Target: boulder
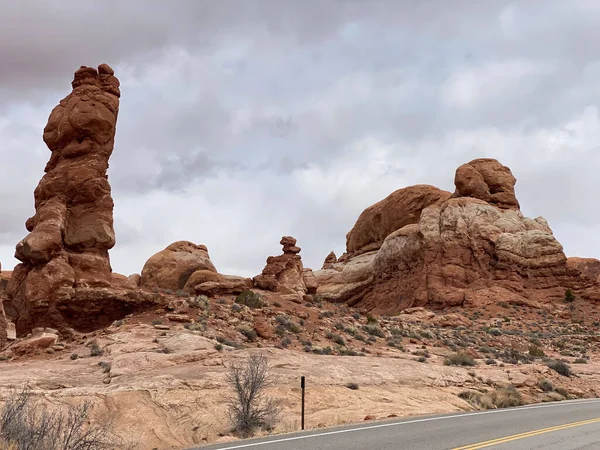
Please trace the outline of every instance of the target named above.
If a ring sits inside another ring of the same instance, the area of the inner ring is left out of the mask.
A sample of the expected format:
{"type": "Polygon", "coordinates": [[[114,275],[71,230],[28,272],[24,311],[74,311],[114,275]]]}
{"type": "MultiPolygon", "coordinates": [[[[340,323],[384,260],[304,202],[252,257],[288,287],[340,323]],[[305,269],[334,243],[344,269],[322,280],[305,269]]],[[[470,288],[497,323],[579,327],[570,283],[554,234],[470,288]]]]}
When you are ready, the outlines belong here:
{"type": "Polygon", "coordinates": [[[487,158],[481,158],[462,165],[457,169],[454,182],[456,187],[453,197],[467,197],[479,199],[503,209],[519,209],[520,205],[516,197],[514,187],[516,183],[516,179],[509,168],[503,165],[495,159],[487,158]]]}
{"type": "Polygon", "coordinates": [[[346,237],[346,250],[348,254],[362,253],[379,249],[387,236],[391,233],[407,225],[417,223],[424,208],[448,199],[452,193],[427,185],[417,185],[397,190],[384,199],[367,208],[359,217],[355,225],[346,237]]]}
{"type": "Polygon", "coordinates": [[[183,289],[194,272],[202,270],[217,273],[217,271],[210,259],[208,252],[207,247],[203,245],[197,245],[188,241],[179,241],[171,244],[163,250],[152,256],[145,264],[141,273],[140,286],[149,289],[161,288],[174,291],[183,289]]]}

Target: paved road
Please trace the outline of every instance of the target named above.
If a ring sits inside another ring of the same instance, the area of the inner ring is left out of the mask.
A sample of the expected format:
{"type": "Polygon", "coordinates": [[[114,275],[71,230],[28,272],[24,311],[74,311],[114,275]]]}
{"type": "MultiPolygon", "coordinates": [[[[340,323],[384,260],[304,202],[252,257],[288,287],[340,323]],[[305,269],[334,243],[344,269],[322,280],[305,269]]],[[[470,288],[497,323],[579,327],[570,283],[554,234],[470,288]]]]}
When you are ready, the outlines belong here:
{"type": "Polygon", "coordinates": [[[425,416],[409,419],[379,422],[274,436],[264,439],[247,440],[221,445],[198,447],[204,450],[228,449],[263,450],[400,450],[474,450],[486,448],[497,450],[525,450],[538,449],[551,450],[600,449],[600,399],[588,399],[532,405],[516,408],[435,416],[425,416]]]}

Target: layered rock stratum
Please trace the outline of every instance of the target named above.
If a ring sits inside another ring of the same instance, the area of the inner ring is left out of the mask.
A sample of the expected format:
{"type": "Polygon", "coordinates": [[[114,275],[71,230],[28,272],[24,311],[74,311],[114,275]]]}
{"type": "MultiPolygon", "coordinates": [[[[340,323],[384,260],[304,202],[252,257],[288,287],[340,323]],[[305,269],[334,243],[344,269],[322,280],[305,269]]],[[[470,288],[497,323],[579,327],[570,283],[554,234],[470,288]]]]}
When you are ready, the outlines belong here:
{"type": "Polygon", "coordinates": [[[336,262],[315,273],[319,284],[318,293],[334,301],[344,302],[378,312],[394,313],[410,307],[421,306],[440,308],[452,306],[473,306],[504,301],[538,304],[563,299],[567,288],[584,294],[591,286],[578,269],[568,264],[562,246],[555,238],[546,220],[540,217],[531,220],[521,213],[514,189],[516,181],[509,168],[492,159],[478,159],[458,167],[455,178],[456,192],[451,195],[432,187],[414,186],[400,190],[364,211],[347,238],[347,253],[336,262]],[[357,241],[356,235],[365,237],[357,241]]]}

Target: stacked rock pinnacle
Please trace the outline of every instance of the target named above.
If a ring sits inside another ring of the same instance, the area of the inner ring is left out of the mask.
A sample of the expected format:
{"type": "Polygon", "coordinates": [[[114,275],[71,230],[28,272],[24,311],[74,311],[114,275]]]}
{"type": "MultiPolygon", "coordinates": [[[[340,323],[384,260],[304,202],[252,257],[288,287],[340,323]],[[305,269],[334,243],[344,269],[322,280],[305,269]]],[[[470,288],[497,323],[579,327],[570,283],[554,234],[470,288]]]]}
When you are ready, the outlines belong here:
{"type": "Polygon", "coordinates": [[[12,304],[18,313],[17,331],[22,333],[35,326],[56,325],[66,321],[57,305],[69,301],[77,287],[94,287],[111,285],[111,271],[108,251],[116,244],[113,223],[113,202],[107,176],[108,162],[113,151],[120,96],[119,82],[111,68],[104,63],[97,68],[83,66],[75,72],[71,93],[52,110],[42,138],[51,152],[43,177],[34,192],[36,214],[25,222],[29,234],[16,245],[15,257],[22,262],[15,269],[7,290],[12,304]]]}

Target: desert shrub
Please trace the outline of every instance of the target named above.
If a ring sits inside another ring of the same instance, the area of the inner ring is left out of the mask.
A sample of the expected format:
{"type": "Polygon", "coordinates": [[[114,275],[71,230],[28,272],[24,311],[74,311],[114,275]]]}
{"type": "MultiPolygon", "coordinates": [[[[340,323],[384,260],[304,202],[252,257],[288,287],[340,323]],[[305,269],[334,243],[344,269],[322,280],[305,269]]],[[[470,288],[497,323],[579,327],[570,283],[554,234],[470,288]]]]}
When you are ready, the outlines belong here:
{"type": "Polygon", "coordinates": [[[367,314],[367,323],[370,324],[377,324],[378,322],[376,318],[370,314],[367,314]]]}
{"type": "MultiPolygon", "coordinates": [[[[279,330],[283,329],[291,332],[296,334],[301,331],[301,326],[296,323],[288,316],[283,314],[281,314],[275,317],[275,322],[279,325],[279,330]]],[[[276,332],[278,329],[276,326],[276,332]]],[[[281,334],[280,330],[278,334],[281,334]]]]}
{"type": "Polygon", "coordinates": [[[75,360],[79,358],[79,355],[77,353],[73,353],[70,355],[70,359],[73,360],[75,360]]]}
{"type": "Polygon", "coordinates": [[[102,356],[103,352],[103,350],[102,350],[97,342],[93,341],[90,345],[90,356],[94,357],[98,356],[102,356]]]}
{"type": "Polygon", "coordinates": [[[154,325],[161,325],[163,323],[162,320],[158,319],[153,319],[155,320],[152,320],[151,324],[154,325]]]}
{"type": "Polygon", "coordinates": [[[570,303],[574,302],[575,300],[575,296],[572,290],[570,289],[566,289],[564,299],[565,297],[565,302],[570,303]]]}
{"type": "Polygon", "coordinates": [[[421,356],[417,358],[417,361],[423,363],[427,362],[427,357],[423,356],[421,356]]]}
{"type": "Polygon", "coordinates": [[[489,358],[485,360],[485,364],[488,365],[495,365],[497,364],[496,360],[492,359],[493,358],[489,358]]]}
{"type": "Polygon", "coordinates": [[[243,309],[244,308],[240,305],[235,303],[231,306],[231,311],[235,313],[241,312],[243,309]]]}
{"type": "Polygon", "coordinates": [[[332,333],[328,333],[327,332],[326,337],[331,340],[335,343],[341,346],[345,346],[347,344],[346,343],[343,337],[337,334],[332,333]]]}
{"type": "Polygon", "coordinates": [[[546,379],[540,379],[538,383],[538,387],[544,392],[550,392],[554,390],[554,386],[553,386],[552,382],[546,379]]]}
{"type": "Polygon", "coordinates": [[[542,347],[542,343],[540,339],[533,337],[535,338],[531,338],[530,341],[531,344],[538,347],[542,347]]]}
{"type": "Polygon", "coordinates": [[[377,325],[371,324],[367,324],[362,327],[362,330],[369,334],[369,335],[384,338],[385,334],[383,330],[377,325]]]}
{"type": "Polygon", "coordinates": [[[488,331],[489,334],[493,336],[500,336],[503,334],[502,330],[501,330],[497,328],[490,328],[488,331]]]}
{"type": "Polygon", "coordinates": [[[218,343],[235,348],[239,348],[239,345],[235,342],[229,339],[222,336],[217,336],[216,339],[218,343]]]}
{"type": "Polygon", "coordinates": [[[251,290],[246,290],[239,294],[236,298],[234,303],[247,306],[251,308],[262,308],[264,305],[261,296],[257,293],[251,290]]]}
{"type": "Polygon", "coordinates": [[[497,354],[497,358],[501,359],[504,363],[517,364],[520,362],[525,363],[529,363],[534,359],[529,355],[521,352],[516,349],[508,348],[502,352],[497,354]]]}
{"type": "Polygon", "coordinates": [[[329,318],[334,316],[332,315],[334,315],[332,311],[323,311],[318,314],[318,319],[329,318]]]}
{"type": "Polygon", "coordinates": [[[241,436],[246,437],[253,435],[256,430],[263,429],[268,431],[272,430],[278,420],[282,408],[272,399],[266,397],[266,390],[274,381],[269,372],[269,360],[262,354],[253,354],[241,363],[232,365],[227,372],[227,381],[235,393],[228,401],[228,412],[230,421],[234,431],[241,436]]]}
{"type": "Polygon", "coordinates": [[[254,328],[248,325],[242,325],[237,328],[237,329],[241,334],[247,338],[249,342],[254,342],[257,338],[257,333],[254,329],[254,328]]]}
{"type": "Polygon", "coordinates": [[[215,350],[216,350],[220,352],[223,350],[223,345],[219,343],[218,343],[214,345],[215,350]]]}
{"type": "Polygon", "coordinates": [[[545,357],[545,352],[539,347],[535,345],[530,345],[529,348],[529,355],[534,358],[541,358],[545,357]]]}
{"type": "Polygon", "coordinates": [[[109,362],[102,361],[97,364],[101,367],[103,373],[108,373],[111,371],[111,367],[112,367],[110,362],[109,362]]]}
{"type": "Polygon", "coordinates": [[[280,343],[280,347],[285,348],[287,348],[290,344],[291,346],[292,341],[290,337],[289,336],[285,336],[281,341],[280,343]]]}
{"type": "Polygon", "coordinates": [[[19,392],[14,392],[7,400],[0,414],[0,447],[17,450],[94,450],[124,448],[124,442],[112,431],[110,422],[99,423],[92,421],[92,403],[87,401],[77,406],[63,406],[59,409],[51,411],[26,388],[19,392]]]}
{"type": "Polygon", "coordinates": [[[359,389],[359,385],[357,383],[353,382],[350,382],[346,384],[346,387],[352,390],[357,390],[359,389]]]}
{"type": "Polygon", "coordinates": [[[519,406],[524,404],[524,402],[521,393],[512,385],[497,389],[490,394],[491,400],[494,406],[498,408],[503,408],[514,407],[519,406]]]}
{"type": "Polygon", "coordinates": [[[360,313],[356,312],[355,311],[352,315],[352,316],[355,320],[359,320],[360,318],[360,313]]]}
{"type": "Polygon", "coordinates": [[[588,362],[588,360],[584,358],[578,358],[573,361],[574,364],[587,364],[588,362]]]}
{"type": "Polygon", "coordinates": [[[562,361],[555,360],[551,360],[546,363],[547,367],[555,371],[561,375],[566,377],[570,377],[572,373],[569,365],[562,361]]]}
{"type": "Polygon", "coordinates": [[[479,409],[503,408],[519,406],[525,403],[524,402],[521,393],[513,386],[511,385],[507,387],[498,388],[491,392],[463,391],[457,395],[479,409]]]}
{"type": "Polygon", "coordinates": [[[460,352],[451,355],[444,359],[444,365],[453,366],[475,366],[476,362],[472,356],[466,353],[460,352]]]}

